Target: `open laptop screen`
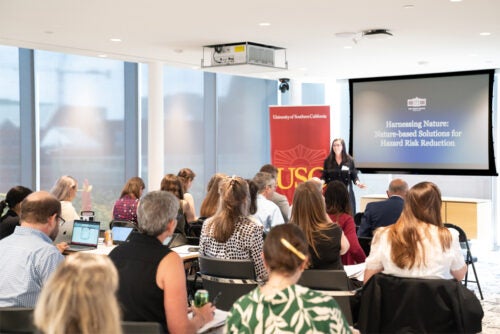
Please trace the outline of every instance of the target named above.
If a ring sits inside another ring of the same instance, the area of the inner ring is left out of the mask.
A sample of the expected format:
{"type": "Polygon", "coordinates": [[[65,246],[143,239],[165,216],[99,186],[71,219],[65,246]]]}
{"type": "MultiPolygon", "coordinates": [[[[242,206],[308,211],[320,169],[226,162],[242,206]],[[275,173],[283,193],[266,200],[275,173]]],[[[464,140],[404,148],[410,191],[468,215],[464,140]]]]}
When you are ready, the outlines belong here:
{"type": "Polygon", "coordinates": [[[113,226],[112,229],[112,235],[113,241],[114,243],[118,243],[127,241],[128,238],[134,229],[133,227],[119,226],[113,226]]]}
{"type": "Polygon", "coordinates": [[[90,221],[75,220],[73,224],[73,231],[71,244],[84,245],[93,246],[97,246],[98,242],[99,234],[100,222],[90,221]]]}

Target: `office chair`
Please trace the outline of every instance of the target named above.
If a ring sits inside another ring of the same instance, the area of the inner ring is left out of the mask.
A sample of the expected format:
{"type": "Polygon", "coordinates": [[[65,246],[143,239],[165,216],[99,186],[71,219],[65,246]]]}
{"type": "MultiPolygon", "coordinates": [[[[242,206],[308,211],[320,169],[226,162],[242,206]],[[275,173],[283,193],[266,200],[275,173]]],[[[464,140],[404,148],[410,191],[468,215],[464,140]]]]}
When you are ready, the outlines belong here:
{"type": "Polygon", "coordinates": [[[338,304],[348,323],[352,326],[353,324],[353,320],[349,296],[354,296],[355,293],[349,289],[348,278],[344,270],[332,270],[306,269],[302,274],[298,282],[298,284],[314,290],[318,290],[325,294],[332,296],[338,304]]]}
{"type": "Polygon", "coordinates": [[[370,252],[371,248],[372,237],[368,237],[358,236],[358,241],[366,256],[368,256],[370,252]]]}
{"type": "Polygon", "coordinates": [[[200,275],[202,280],[203,288],[208,290],[211,301],[218,295],[216,307],[221,310],[228,311],[237,299],[254,289],[257,285],[255,270],[253,261],[249,260],[232,260],[209,257],[200,255],[198,259],[200,268],[200,275]]]}
{"type": "Polygon", "coordinates": [[[160,323],[154,322],[150,322],[128,321],[122,321],[121,324],[123,334],[160,334],[164,332],[160,323]]]}
{"type": "Polygon", "coordinates": [[[362,334],[379,333],[479,333],[482,329],[482,319],[484,315],[480,302],[475,295],[460,282],[453,279],[432,279],[400,277],[379,273],[371,277],[363,286],[359,316],[356,327],[362,334]]]}
{"type": "Polygon", "coordinates": [[[476,256],[472,256],[469,244],[468,239],[464,230],[460,227],[456,225],[449,223],[444,223],[445,227],[454,229],[458,231],[459,235],[459,241],[461,245],[462,249],[464,253],[464,259],[467,266],[467,271],[464,280],[464,284],[467,288],[467,283],[469,282],[477,284],[481,299],[484,300],[481,288],[478,278],[474,263],[478,260],[476,256]],[[475,280],[469,280],[468,278],[469,270],[469,266],[472,266],[473,271],[475,280]]]}
{"type": "Polygon", "coordinates": [[[137,225],[132,222],[133,221],[125,220],[112,220],[109,224],[109,228],[112,229],[113,227],[113,226],[132,227],[136,231],[138,230],[137,225]]]}
{"type": "Polygon", "coordinates": [[[0,333],[34,333],[36,329],[33,323],[33,316],[34,308],[20,308],[8,307],[6,308],[0,308],[0,333]]]}
{"type": "Polygon", "coordinates": [[[364,216],[364,212],[359,212],[354,215],[354,220],[356,228],[356,234],[361,224],[363,216],[364,216]]]}

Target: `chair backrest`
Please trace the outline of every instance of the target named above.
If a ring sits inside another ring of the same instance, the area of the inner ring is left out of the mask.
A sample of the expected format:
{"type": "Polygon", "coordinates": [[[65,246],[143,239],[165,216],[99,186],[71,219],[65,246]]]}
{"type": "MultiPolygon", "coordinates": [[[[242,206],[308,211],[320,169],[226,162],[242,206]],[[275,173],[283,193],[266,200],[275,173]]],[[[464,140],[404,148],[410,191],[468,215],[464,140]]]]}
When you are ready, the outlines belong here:
{"type": "Polygon", "coordinates": [[[200,268],[200,273],[209,275],[217,277],[227,278],[248,279],[255,279],[256,277],[254,264],[252,260],[237,260],[223,259],[211,257],[200,255],[198,259],[200,268]]]}
{"type": "Polygon", "coordinates": [[[253,260],[228,260],[201,256],[198,258],[203,286],[209,293],[211,300],[217,296],[217,302],[216,307],[221,310],[228,311],[237,299],[257,287],[257,284],[253,260]]]}
{"type": "Polygon", "coordinates": [[[8,307],[6,308],[0,308],[0,333],[33,333],[36,331],[35,327],[33,323],[33,308],[20,308],[8,307]]]}
{"type": "Polygon", "coordinates": [[[133,221],[123,220],[112,220],[109,225],[110,229],[112,229],[114,225],[115,226],[130,227],[134,228],[134,230],[138,231],[137,225],[132,222],[133,221]]]}
{"type": "Polygon", "coordinates": [[[159,334],[164,332],[160,323],[154,322],[149,322],[127,321],[122,321],[121,324],[123,334],[159,334]]]}
{"type": "Polygon", "coordinates": [[[366,256],[368,256],[370,252],[371,248],[372,237],[368,237],[358,236],[358,241],[366,256]]]}
{"type": "Polygon", "coordinates": [[[460,227],[456,225],[449,223],[444,223],[444,226],[447,228],[451,228],[457,230],[457,231],[459,234],[459,242],[462,243],[468,243],[468,240],[465,231],[460,227]]]}
{"type": "Polygon", "coordinates": [[[412,278],[402,278],[380,273],[375,275],[364,285],[361,298],[361,303],[357,327],[362,333],[476,333],[481,332],[481,322],[484,314],[480,303],[473,293],[456,280],[412,278]]]}
{"type": "Polygon", "coordinates": [[[344,270],[332,270],[308,269],[303,272],[298,282],[298,284],[314,290],[319,290],[333,297],[341,309],[347,321],[351,326],[353,324],[352,314],[350,304],[350,297],[355,294],[349,290],[349,278],[344,270]]]}

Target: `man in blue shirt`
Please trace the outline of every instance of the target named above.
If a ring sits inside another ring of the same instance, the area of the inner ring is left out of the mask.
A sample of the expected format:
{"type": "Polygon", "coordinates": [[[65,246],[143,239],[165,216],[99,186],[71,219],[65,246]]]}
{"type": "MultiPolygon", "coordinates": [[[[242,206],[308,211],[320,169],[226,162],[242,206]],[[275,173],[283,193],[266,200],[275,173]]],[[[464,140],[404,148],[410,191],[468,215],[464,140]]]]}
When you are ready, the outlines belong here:
{"type": "Polygon", "coordinates": [[[397,221],[402,211],[404,203],[404,199],[408,190],[408,184],[403,180],[398,178],[392,180],[389,185],[387,192],[388,199],[381,201],[368,203],[365,209],[357,235],[360,237],[373,237],[373,232],[379,227],[391,225],[397,221]]]}
{"type": "Polygon", "coordinates": [[[56,198],[47,192],[42,191],[29,194],[21,204],[21,213],[20,218],[21,226],[17,226],[13,234],[0,241],[0,307],[34,307],[44,283],[64,258],[60,251],[52,243],[58,233],[60,220],[61,204],[56,198]]]}

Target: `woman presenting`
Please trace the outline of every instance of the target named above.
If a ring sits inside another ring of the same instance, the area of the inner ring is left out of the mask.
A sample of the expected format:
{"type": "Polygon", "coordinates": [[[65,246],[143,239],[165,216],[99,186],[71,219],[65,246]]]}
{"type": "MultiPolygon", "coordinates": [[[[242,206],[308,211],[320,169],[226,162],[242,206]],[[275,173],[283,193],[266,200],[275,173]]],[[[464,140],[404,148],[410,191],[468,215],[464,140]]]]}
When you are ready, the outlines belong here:
{"type": "Polygon", "coordinates": [[[330,153],[324,162],[322,177],[326,184],[332,181],[337,180],[343,182],[349,190],[349,194],[353,216],[356,212],[356,209],[354,193],[350,182],[352,182],[361,189],[366,188],[366,185],[360,182],[358,178],[358,172],[355,167],[354,160],[346,151],[344,139],[338,138],[333,140],[330,153]]]}

